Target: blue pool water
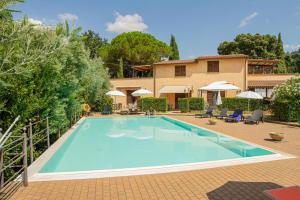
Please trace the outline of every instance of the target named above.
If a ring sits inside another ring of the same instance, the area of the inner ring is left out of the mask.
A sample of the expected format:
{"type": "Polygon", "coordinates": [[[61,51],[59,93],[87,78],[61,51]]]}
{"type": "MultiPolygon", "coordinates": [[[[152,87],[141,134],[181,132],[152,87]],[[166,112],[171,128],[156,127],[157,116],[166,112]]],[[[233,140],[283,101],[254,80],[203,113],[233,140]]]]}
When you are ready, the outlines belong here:
{"type": "Polygon", "coordinates": [[[65,172],[130,168],[169,165],[210,161],[259,156],[273,154],[273,152],[226,137],[207,130],[165,117],[117,117],[113,118],[104,118],[86,119],[65,142],[43,167],[40,172],[42,173],[55,172],[65,172]]]}

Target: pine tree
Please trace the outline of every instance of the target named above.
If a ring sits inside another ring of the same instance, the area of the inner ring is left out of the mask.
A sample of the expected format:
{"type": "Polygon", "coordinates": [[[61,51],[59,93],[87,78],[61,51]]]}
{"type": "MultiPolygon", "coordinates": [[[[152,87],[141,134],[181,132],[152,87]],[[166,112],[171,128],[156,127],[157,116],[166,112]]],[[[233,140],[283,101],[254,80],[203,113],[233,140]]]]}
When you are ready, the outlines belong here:
{"type": "Polygon", "coordinates": [[[281,34],[280,32],[278,35],[276,47],[275,51],[277,59],[279,59],[280,60],[277,66],[276,72],[279,73],[285,73],[287,72],[285,60],[285,54],[284,50],[283,45],[281,34]]]}
{"type": "Polygon", "coordinates": [[[172,60],[178,60],[180,59],[179,52],[175,37],[174,35],[171,35],[170,45],[171,49],[171,55],[169,59],[172,60]]]}
{"type": "Polygon", "coordinates": [[[117,73],[117,77],[119,78],[123,78],[124,77],[123,72],[123,61],[122,56],[119,60],[119,67],[117,73]]]}

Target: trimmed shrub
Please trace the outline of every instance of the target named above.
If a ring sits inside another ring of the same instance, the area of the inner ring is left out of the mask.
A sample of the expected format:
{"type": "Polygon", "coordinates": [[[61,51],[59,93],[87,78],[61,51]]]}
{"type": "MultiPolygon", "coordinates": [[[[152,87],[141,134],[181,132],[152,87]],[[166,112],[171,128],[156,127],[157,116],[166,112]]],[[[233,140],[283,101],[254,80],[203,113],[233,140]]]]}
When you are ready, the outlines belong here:
{"type": "Polygon", "coordinates": [[[297,121],[298,119],[298,114],[300,106],[300,101],[292,103],[276,101],[275,101],[271,103],[271,111],[273,115],[274,116],[272,116],[274,120],[283,121],[297,121]]]}
{"type": "Polygon", "coordinates": [[[193,97],[189,98],[179,98],[178,100],[179,108],[181,112],[190,112],[192,110],[203,110],[204,108],[204,99],[202,98],[196,97],[193,97]]]}
{"type": "Polygon", "coordinates": [[[151,97],[148,97],[144,98],[140,98],[138,101],[138,108],[142,111],[144,112],[149,110],[153,110],[161,112],[166,112],[167,110],[167,98],[159,98],[151,97]]]}
{"type": "Polygon", "coordinates": [[[187,98],[179,98],[178,101],[178,105],[181,112],[185,113],[190,111],[189,104],[189,99],[187,98]]]}
{"type": "Polygon", "coordinates": [[[264,110],[268,109],[268,102],[263,100],[257,99],[250,99],[250,100],[242,98],[222,98],[222,104],[219,106],[222,108],[229,108],[227,109],[232,110],[241,109],[247,111],[248,109],[248,100],[249,102],[249,107],[250,111],[257,110],[255,109],[260,109],[264,110]]]}
{"type": "Polygon", "coordinates": [[[192,97],[190,98],[189,99],[189,109],[192,110],[204,110],[204,99],[199,97],[192,97]]]}

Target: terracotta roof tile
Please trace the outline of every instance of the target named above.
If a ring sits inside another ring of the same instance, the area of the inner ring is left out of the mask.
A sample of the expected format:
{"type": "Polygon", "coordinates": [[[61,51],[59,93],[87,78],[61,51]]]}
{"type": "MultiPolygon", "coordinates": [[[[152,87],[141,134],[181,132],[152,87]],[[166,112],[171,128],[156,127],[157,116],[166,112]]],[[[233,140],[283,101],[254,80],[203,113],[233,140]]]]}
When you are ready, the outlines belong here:
{"type": "Polygon", "coordinates": [[[280,84],[284,82],[284,80],[250,80],[252,81],[248,81],[248,87],[273,87],[280,84]]]}
{"type": "Polygon", "coordinates": [[[197,61],[193,59],[190,60],[175,60],[163,61],[155,63],[154,64],[154,65],[158,65],[171,64],[180,64],[193,63],[197,61]]]}
{"type": "Polygon", "coordinates": [[[243,54],[234,54],[230,55],[224,55],[208,56],[200,56],[196,59],[202,60],[211,59],[221,59],[236,58],[248,58],[248,56],[243,54]]]}

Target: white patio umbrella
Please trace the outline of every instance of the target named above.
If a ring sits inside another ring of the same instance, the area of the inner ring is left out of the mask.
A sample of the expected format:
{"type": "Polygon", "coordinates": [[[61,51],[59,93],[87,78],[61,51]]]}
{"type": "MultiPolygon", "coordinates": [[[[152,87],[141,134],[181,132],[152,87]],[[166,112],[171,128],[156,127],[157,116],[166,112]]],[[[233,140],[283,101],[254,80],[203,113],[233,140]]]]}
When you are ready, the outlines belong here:
{"type": "Polygon", "coordinates": [[[132,93],[132,96],[143,96],[147,95],[152,94],[152,92],[148,90],[144,89],[140,89],[135,91],[132,93]]]}
{"type": "MultiPolygon", "coordinates": [[[[141,97],[147,95],[152,94],[152,92],[148,90],[144,89],[140,89],[135,91],[130,95],[135,96],[140,96],[141,97]]],[[[142,112],[143,110],[143,102],[141,106],[142,106],[142,112]]]]}
{"type": "Polygon", "coordinates": [[[216,100],[216,105],[221,105],[222,103],[222,101],[220,91],[218,91],[217,102],[216,100]]]}
{"type": "Polygon", "coordinates": [[[263,99],[263,97],[259,94],[255,92],[251,91],[244,91],[246,92],[242,92],[236,95],[236,97],[243,98],[249,99],[248,100],[248,111],[251,109],[249,109],[250,107],[249,102],[250,104],[250,99],[263,99]]]}
{"type": "Polygon", "coordinates": [[[115,102],[116,104],[116,97],[119,96],[127,96],[125,94],[120,91],[116,90],[112,90],[106,93],[106,95],[113,97],[114,97],[115,102]]]}

